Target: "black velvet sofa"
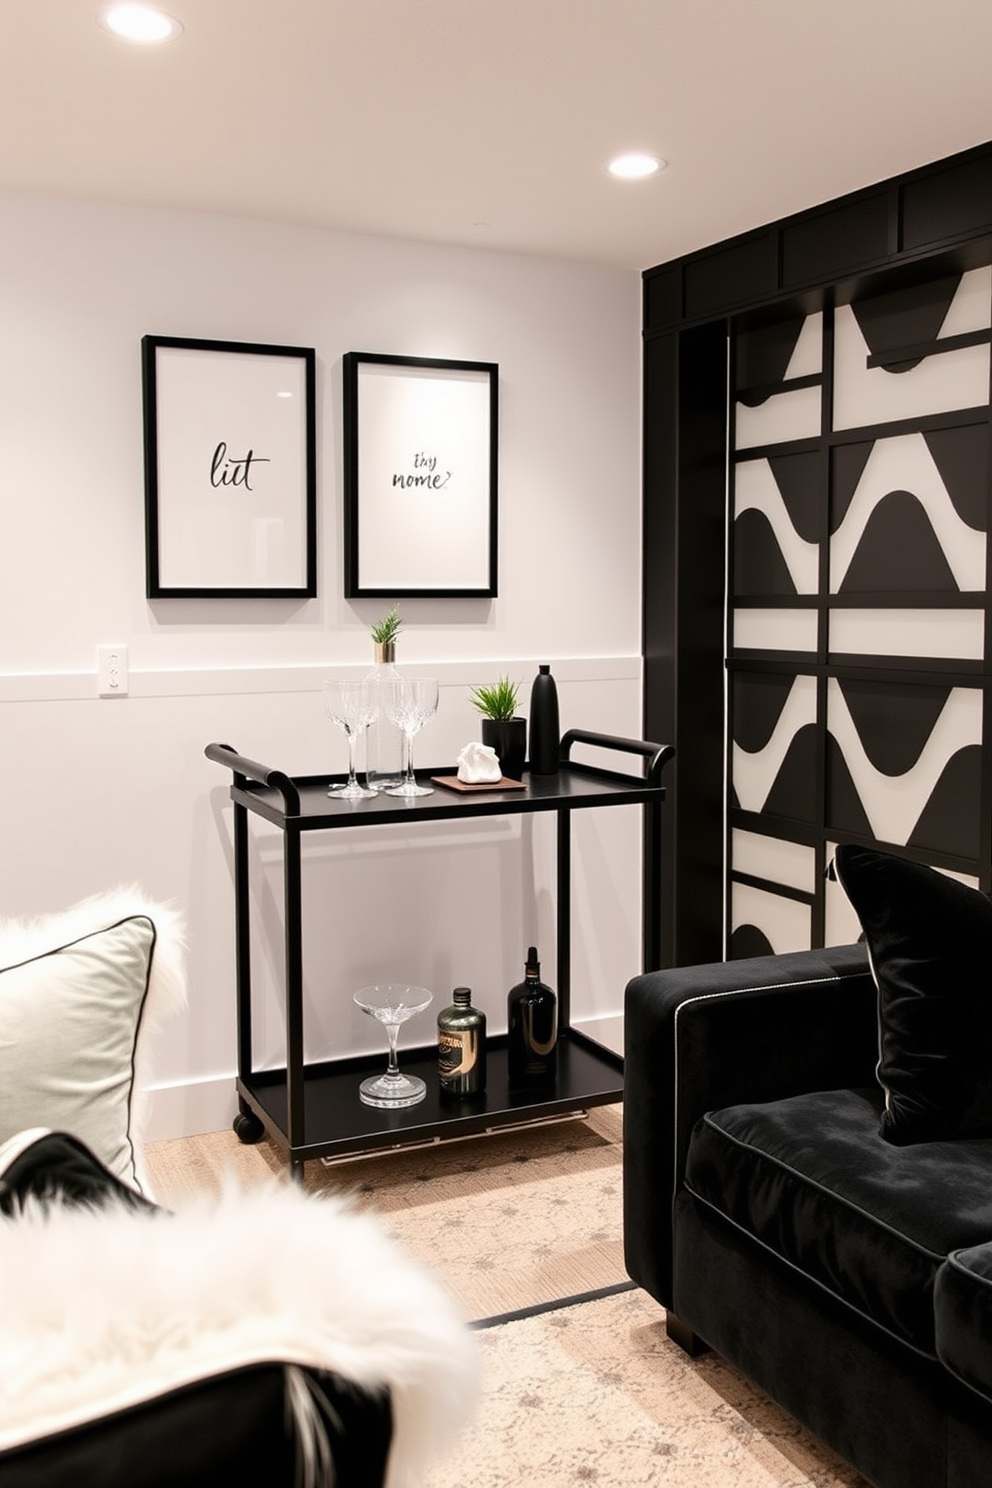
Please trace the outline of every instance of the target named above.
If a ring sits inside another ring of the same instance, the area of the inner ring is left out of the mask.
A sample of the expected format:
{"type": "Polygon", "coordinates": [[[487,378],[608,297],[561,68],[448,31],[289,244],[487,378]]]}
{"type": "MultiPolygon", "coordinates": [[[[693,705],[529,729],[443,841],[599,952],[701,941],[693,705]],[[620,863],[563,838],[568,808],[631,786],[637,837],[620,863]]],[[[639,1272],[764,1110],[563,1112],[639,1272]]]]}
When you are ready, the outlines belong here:
{"type": "Polygon", "coordinates": [[[864,850],[848,851],[843,881],[864,925],[868,943],[646,974],[631,981],[626,994],[624,1217],[628,1275],[666,1307],[668,1335],[692,1354],[710,1345],[879,1488],[987,1488],[992,1479],[992,1035],[992,906],[985,895],[919,867],[864,850]],[[897,898],[894,918],[884,895],[897,898]]]}

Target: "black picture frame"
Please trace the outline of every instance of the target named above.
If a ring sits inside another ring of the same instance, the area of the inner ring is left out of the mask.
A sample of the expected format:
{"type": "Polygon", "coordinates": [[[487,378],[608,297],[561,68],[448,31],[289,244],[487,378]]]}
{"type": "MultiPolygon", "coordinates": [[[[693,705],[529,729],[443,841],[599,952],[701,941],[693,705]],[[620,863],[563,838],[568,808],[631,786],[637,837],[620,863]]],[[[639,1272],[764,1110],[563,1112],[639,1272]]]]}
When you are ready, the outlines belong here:
{"type": "Polygon", "coordinates": [[[147,597],[311,598],[317,594],[316,533],[315,351],[308,347],[147,335],[142,340],[147,597]]]}
{"type": "Polygon", "coordinates": [[[498,591],[498,363],[349,352],[343,358],[344,581],[346,598],[492,598],[498,591]]]}

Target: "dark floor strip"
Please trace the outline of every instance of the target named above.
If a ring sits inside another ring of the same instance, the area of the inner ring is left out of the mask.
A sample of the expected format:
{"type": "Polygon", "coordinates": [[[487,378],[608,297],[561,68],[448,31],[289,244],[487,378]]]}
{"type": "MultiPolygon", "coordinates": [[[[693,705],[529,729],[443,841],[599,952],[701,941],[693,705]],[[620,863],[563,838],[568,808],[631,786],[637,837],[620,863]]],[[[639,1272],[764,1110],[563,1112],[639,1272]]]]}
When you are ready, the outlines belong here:
{"type": "Polygon", "coordinates": [[[473,1321],[469,1324],[472,1329],[483,1330],[564,1309],[636,1289],[636,1283],[629,1280],[601,1288],[535,1305],[506,1313],[473,1321]]]}

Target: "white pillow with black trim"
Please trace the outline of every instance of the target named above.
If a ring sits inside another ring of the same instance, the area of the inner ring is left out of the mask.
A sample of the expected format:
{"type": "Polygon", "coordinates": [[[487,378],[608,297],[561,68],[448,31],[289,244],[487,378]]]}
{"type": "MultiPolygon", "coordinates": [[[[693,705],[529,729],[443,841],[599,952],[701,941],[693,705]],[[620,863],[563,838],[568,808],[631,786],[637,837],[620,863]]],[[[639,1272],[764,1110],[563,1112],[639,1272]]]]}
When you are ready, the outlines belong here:
{"type": "Polygon", "coordinates": [[[87,1144],[116,1176],[144,1191],[139,1143],[143,1094],[149,1081],[149,1033],[185,1001],[184,937],[180,916],[169,906],[151,903],[136,888],[124,888],[87,900],[62,913],[28,921],[0,920],[0,1143],[28,1128],[42,1127],[70,1132],[87,1144]]]}

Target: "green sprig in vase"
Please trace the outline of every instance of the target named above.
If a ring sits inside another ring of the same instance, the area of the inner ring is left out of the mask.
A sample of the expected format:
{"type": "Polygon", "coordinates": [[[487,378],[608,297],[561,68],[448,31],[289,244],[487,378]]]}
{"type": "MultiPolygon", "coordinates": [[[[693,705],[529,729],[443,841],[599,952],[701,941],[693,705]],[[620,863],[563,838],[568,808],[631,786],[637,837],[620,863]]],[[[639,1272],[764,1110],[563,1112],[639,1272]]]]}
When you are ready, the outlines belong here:
{"type": "Polygon", "coordinates": [[[401,618],[395,606],[370,631],[374,649],[374,665],[366,680],[378,705],[377,718],[366,732],[366,784],[368,789],[379,792],[402,783],[404,776],[403,734],[385,715],[384,696],[387,684],[400,680],[400,674],[395,664],[396,640],[401,630],[401,618]]]}

